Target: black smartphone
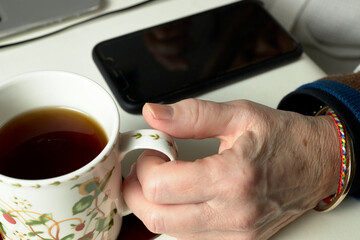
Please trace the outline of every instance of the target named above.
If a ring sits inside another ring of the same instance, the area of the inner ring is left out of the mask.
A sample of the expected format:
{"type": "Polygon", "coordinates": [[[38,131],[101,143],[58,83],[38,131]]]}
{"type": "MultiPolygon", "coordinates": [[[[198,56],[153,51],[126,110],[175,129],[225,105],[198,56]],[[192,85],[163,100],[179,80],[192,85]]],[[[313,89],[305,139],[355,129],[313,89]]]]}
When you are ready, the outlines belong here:
{"type": "Polygon", "coordinates": [[[140,113],[145,102],[170,103],[185,98],[194,96],[232,81],[242,79],[249,75],[292,60],[300,56],[302,52],[302,47],[263,7],[260,1],[241,1],[235,3],[135,32],[99,43],[93,48],[93,58],[106,81],[123,109],[131,113],[140,113]]]}

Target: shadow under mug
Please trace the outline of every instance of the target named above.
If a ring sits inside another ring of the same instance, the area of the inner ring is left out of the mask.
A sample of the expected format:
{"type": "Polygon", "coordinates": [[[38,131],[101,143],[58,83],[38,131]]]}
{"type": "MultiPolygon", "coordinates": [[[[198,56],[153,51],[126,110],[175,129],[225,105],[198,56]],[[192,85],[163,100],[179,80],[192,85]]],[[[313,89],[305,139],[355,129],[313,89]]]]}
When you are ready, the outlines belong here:
{"type": "Polygon", "coordinates": [[[122,197],[121,161],[128,152],[135,149],[153,149],[163,152],[172,160],[176,158],[177,152],[174,140],[169,136],[156,130],[148,129],[120,133],[120,118],[116,104],[108,92],[96,83],[84,77],[71,73],[55,71],[42,71],[23,74],[10,79],[0,84],[0,126],[21,113],[31,110],[44,107],[66,107],[84,112],[96,120],[103,128],[108,138],[108,143],[97,157],[81,168],[61,176],[48,179],[32,180],[19,179],[6,176],[0,174],[0,235],[5,239],[51,239],[58,240],[97,239],[116,240],[120,230],[123,216],[129,213],[122,197]]]}

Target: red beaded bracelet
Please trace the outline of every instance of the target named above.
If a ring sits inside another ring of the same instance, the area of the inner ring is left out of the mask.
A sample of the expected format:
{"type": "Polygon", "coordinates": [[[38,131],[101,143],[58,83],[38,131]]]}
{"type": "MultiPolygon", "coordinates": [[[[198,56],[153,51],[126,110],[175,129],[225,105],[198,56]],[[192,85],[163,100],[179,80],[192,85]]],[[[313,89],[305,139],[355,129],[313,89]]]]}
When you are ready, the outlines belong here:
{"type": "Polygon", "coordinates": [[[353,152],[352,141],[350,136],[347,132],[345,127],[336,113],[332,109],[328,107],[323,107],[315,116],[324,115],[330,115],[333,119],[336,126],[339,138],[341,159],[340,176],[336,193],[326,198],[319,202],[315,209],[315,210],[320,211],[329,211],[333,209],[340,204],[341,201],[345,198],[349,191],[354,173],[355,161],[353,157],[353,152]]]}

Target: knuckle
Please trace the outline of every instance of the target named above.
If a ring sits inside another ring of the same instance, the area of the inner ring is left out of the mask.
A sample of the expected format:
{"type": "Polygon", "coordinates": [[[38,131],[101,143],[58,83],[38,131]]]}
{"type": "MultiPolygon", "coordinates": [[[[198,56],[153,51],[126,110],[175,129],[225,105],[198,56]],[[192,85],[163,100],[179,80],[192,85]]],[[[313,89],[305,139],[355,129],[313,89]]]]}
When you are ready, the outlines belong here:
{"type": "Polygon", "coordinates": [[[181,103],[185,106],[186,112],[188,116],[188,121],[191,121],[188,125],[195,129],[201,128],[204,124],[208,121],[207,116],[209,116],[209,113],[216,115],[217,115],[218,110],[217,106],[219,106],[213,102],[200,100],[192,98],[187,98],[189,99],[182,100],[181,103]]]}
{"type": "Polygon", "coordinates": [[[197,99],[188,99],[189,103],[190,106],[194,106],[191,108],[190,115],[190,119],[194,120],[193,121],[192,125],[196,128],[201,124],[202,124],[201,118],[203,115],[203,109],[204,102],[196,100],[197,99]]]}
{"type": "Polygon", "coordinates": [[[235,189],[238,193],[252,196],[251,194],[261,186],[263,180],[262,175],[262,170],[255,165],[253,161],[248,161],[250,162],[243,163],[243,166],[240,166],[237,170],[237,174],[233,177],[232,181],[232,185],[235,185],[236,189],[235,189]]]}
{"type": "Polygon", "coordinates": [[[271,126],[272,120],[271,122],[271,117],[267,110],[263,106],[251,101],[247,100],[241,100],[239,104],[241,111],[242,115],[244,116],[252,122],[254,127],[255,127],[260,131],[267,131],[271,126]]]}
{"type": "Polygon", "coordinates": [[[251,101],[247,100],[240,100],[239,103],[239,105],[243,112],[244,112],[250,115],[255,115],[253,114],[257,113],[255,105],[255,103],[251,101]]]}
{"type": "Polygon", "coordinates": [[[221,196],[232,199],[240,199],[244,201],[250,202],[257,198],[257,193],[253,189],[252,185],[256,185],[251,182],[249,184],[241,178],[235,177],[227,179],[220,183],[218,183],[217,189],[219,189],[218,194],[219,192],[221,196]]]}
{"type": "Polygon", "coordinates": [[[162,189],[161,182],[158,178],[154,177],[152,178],[151,178],[143,184],[142,189],[143,187],[143,192],[144,196],[148,201],[152,202],[156,202],[159,200],[160,196],[160,189],[162,189]]]}
{"type": "MultiPolygon", "coordinates": [[[[237,158],[238,157],[231,154],[226,157],[228,162],[234,163],[227,166],[220,158],[217,162],[216,158],[221,156],[214,156],[202,165],[206,167],[206,171],[210,174],[212,181],[211,183],[214,188],[212,189],[222,195],[233,198],[250,199],[256,198],[258,193],[261,193],[261,189],[263,188],[263,170],[257,166],[257,164],[253,161],[241,161],[241,163],[237,163],[236,159],[233,162],[230,158],[237,158]],[[236,169],[236,171],[232,171],[231,169],[236,169]]],[[[203,159],[204,162],[207,159],[203,159]]]]}
{"type": "Polygon", "coordinates": [[[184,115],[186,114],[187,118],[186,116],[187,125],[195,128],[201,124],[202,113],[203,111],[202,109],[203,101],[192,98],[188,98],[179,102],[179,105],[174,105],[174,107],[179,107],[178,111],[174,111],[178,114],[184,115]]]}
{"type": "Polygon", "coordinates": [[[260,207],[256,205],[254,205],[247,207],[247,209],[242,214],[235,218],[231,224],[231,229],[238,231],[249,233],[255,233],[257,229],[259,224],[258,224],[261,220],[262,216],[262,212],[261,207],[260,207]]]}

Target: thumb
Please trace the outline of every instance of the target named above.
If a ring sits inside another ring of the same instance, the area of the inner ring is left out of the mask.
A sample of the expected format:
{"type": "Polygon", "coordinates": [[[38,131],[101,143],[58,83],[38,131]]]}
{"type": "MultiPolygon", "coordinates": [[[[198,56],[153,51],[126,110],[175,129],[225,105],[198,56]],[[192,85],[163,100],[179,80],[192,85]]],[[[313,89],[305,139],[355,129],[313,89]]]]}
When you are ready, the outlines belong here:
{"type": "Polygon", "coordinates": [[[143,115],[148,124],[152,127],[167,133],[177,138],[184,138],[199,139],[217,137],[224,135],[228,132],[231,124],[230,123],[235,113],[235,109],[232,104],[222,103],[218,103],[194,99],[188,99],[172,104],[164,105],[149,103],[145,104],[143,108],[143,115]]]}

